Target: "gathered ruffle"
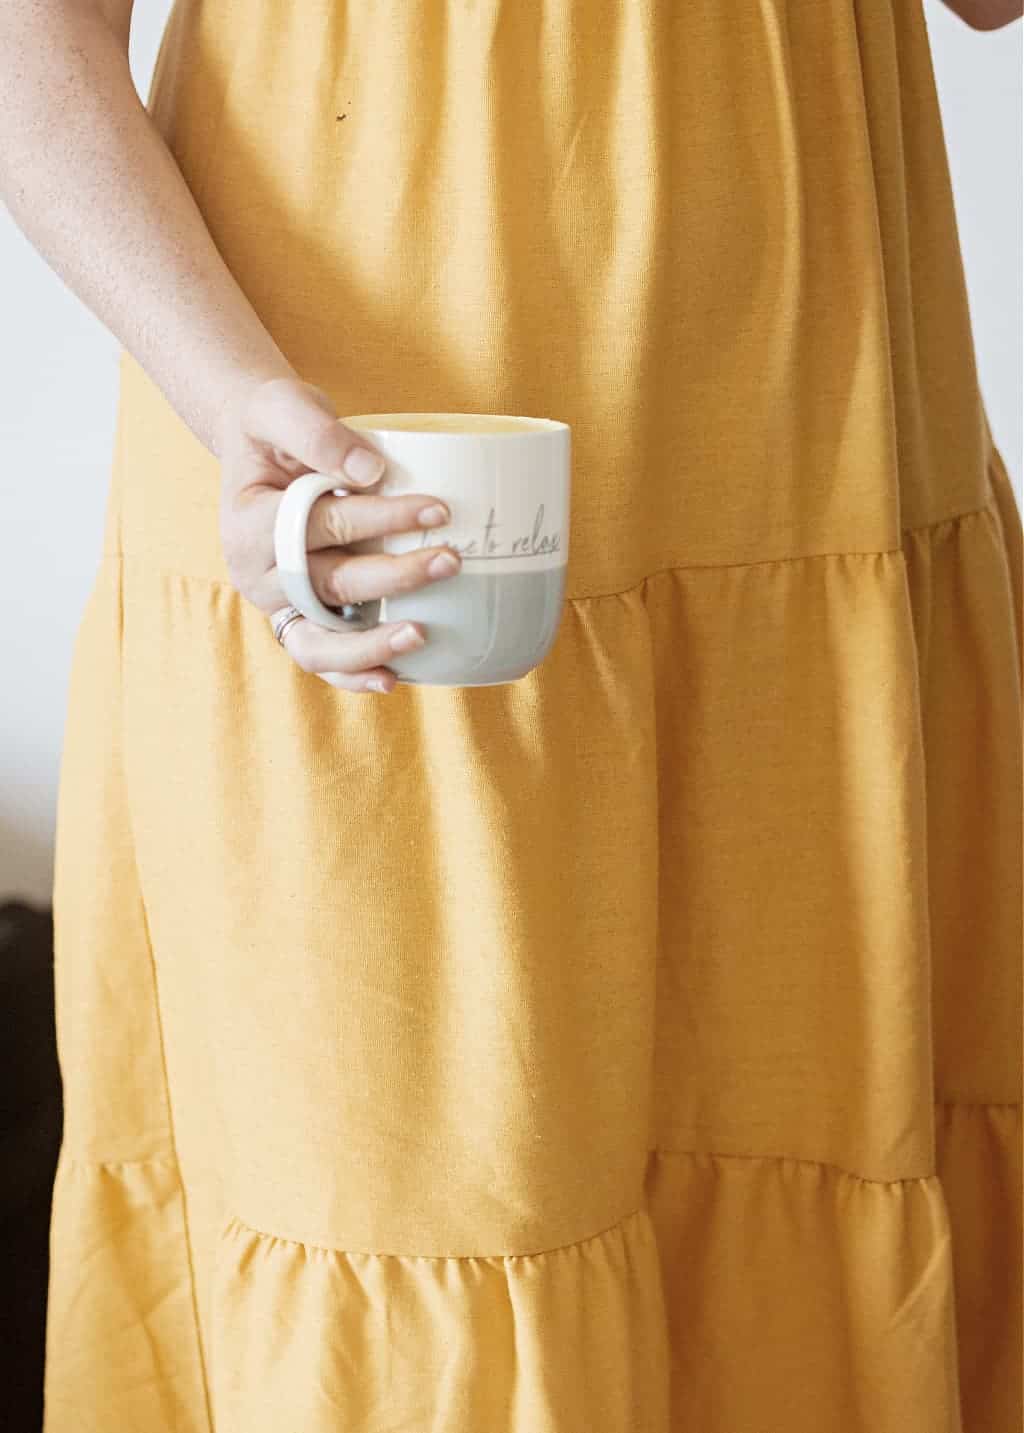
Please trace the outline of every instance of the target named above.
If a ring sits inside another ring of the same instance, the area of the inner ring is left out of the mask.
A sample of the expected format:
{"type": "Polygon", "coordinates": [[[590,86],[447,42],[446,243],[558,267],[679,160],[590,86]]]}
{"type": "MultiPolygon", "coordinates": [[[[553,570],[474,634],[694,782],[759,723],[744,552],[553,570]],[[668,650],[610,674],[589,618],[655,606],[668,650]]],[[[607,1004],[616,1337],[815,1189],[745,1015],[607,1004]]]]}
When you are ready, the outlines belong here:
{"type": "Polygon", "coordinates": [[[1024,1412],[1022,1351],[1024,1347],[1022,1267],[1022,1209],[1024,1205],[1024,1169],[1022,1165],[1022,1116],[1020,1100],[1003,1104],[941,1100],[936,1107],[937,1174],[948,1211],[952,1240],[959,1376],[964,1433],[1012,1433],[1021,1427],[1024,1412]]]}
{"type": "Polygon", "coordinates": [[[60,816],[57,977],[67,1125],[54,1194],[45,1433],[575,1433],[736,1433],[737,1428],[892,1433],[1017,1433],[1021,1409],[1019,810],[1020,775],[1019,518],[997,455],[984,506],[905,533],[900,549],[667,571],[626,592],[571,601],[548,667],[510,688],[405,692],[376,704],[326,686],[288,663],[262,621],[224,584],[152,570],[138,553],[107,557],[78,637],[60,816]],[[436,865],[417,883],[389,820],[398,800],[436,865]],[[329,837],[351,792],[370,845],[329,837]],[[386,931],[372,905],[346,896],[371,871],[386,895],[386,931]],[[587,802],[567,802],[556,779],[582,762],[587,802]],[[253,807],[303,813],[286,841],[253,807]],[[383,949],[430,952],[430,966],[371,958],[383,949]],[[189,793],[189,841],[179,841],[182,791],[189,793]],[[101,870],[80,859],[92,842],[108,854],[101,870]],[[587,1237],[531,1239],[574,1223],[587,1237]],[[515,1242],[487,1231],[505,1211],[515,1242]],[[649,1143],[643,1189],[629,1183],[649,1143]]]}
{"type": "Polygon", "coordinates": [[[926,1178],[877,1183],[818,1162],[652,1150],[642,1205],[615,1225],[568,1246],[513,1256],[435,1258],[328,1249],[274,1236],[227,1215],[214,1235],[208,1319],[208,1406],[200,1367],[181,1196],[171,1163],[163,1159],[105,1167],[63,1163],[54,1254],[60,1270],[50,1314],[54,1354],[47,1386],[47,1430],[173,1429],[187,1433],[377,1433],[377,1429],[532,1433],[669,1433],[688,1428],[835,1428],[851,1433],[933,1433],[936,1428],[1010,1430],[1019,1329],[1019,1107],[941,1106],[941,1173],[926,1178]],[[955,1297],[964,1308],[997,1299],[1008,1320],[969,1329],[958,1362],[955,1297]],[[962,1379],[977,1419],[959,1423],[962,1379]],[[976,1281],[996,1276],[996,1293],[976,1281]]]}

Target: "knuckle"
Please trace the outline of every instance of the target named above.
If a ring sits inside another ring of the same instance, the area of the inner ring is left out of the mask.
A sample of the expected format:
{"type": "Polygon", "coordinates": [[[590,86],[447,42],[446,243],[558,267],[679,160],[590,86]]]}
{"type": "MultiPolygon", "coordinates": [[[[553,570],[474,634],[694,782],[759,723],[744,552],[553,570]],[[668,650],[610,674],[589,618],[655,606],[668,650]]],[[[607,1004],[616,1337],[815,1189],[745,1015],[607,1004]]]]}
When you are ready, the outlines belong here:
{"type": "Polygon", "coordinates": [[[357,600],[351,591],[347,569],[349,564],[345,561],[333,564],[327,571],[326,583],[328,590],[328,594],[334,601],[335,605],[346,602],[357,600]]]}
{"type": "Polygon", "coordinates": [[[340,468],[341,460],[350,443],[345,441],[349,435],[340,418],[324,411],[322,417],[313,421],[310,439],[310,447],[314,468],[319,471],[334,471],[340,468]]]}
{"type": "Polygon", "coordinates": [[[343,546],[355,540],[355,532],[350,506],[351,498],[341,499],[336,499],[330,504],[326,517],[326,526],[329,534],[337,545],[343,546]]]}
{"type": "Polygon", "coordinates": [[[337,586],[339,581],[338,570],[339,564],[328,559],[327,553],[309,553],[309,570],[311,583],[316,594],[328,605],[334,605],[339,601],[337,586]]]}

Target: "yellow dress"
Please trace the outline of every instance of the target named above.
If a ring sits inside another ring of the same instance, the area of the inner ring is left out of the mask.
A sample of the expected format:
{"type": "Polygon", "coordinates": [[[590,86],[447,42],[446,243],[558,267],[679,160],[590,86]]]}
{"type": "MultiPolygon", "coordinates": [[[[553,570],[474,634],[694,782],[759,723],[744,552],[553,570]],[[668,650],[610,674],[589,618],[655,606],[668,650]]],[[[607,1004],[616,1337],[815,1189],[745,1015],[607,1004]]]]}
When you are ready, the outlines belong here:
{"type": "Polygon", "coordinates": [[[59,1042],[67,1115],[53,1208],[45,1433],[1018,1433],[1021,1416],[1021,517],[979,393],[947,165],[921,0],[176,0],[147,103],[240,286],[302,376],[331,394],[339,412],[473,410],[557,417],[573,426],[573,499],[566,611],[550,655],[520,682],[489,688],[401,686],[384,698],[346,692],[300,670],[228,579],[218,534],[219,466],[126,351],[103,556],[77,637],[65,734],[54,891],[59,1042]]]}

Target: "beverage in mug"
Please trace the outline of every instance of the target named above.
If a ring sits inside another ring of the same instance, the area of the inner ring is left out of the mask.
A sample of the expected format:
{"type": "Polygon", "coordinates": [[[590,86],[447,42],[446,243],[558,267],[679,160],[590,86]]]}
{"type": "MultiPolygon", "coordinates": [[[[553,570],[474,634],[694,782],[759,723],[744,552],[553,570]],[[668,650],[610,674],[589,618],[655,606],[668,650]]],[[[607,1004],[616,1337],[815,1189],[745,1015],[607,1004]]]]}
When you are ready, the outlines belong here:
{"type": "Polygon", "coordinates": [[[462,569],[454,576],[362,604],[359,621],[349,622],[318,599],[308,578],[306,530],[310,508],[323,492],[343,493],[331,476],[314,472],[293,480],[283,494],[274,531],[278,573],[288,600],[311,620],[335,630],[353,631],[391,621],[411,620],[423,623],[426,641],[415,652],[390,655],[385,663],[402,682],[445,685],[494,685],[517,680],[539,663],[552,645],[562,615],[567,561],[572,430],[557,420],[504,415],[446,413],[360,414],[342,420],[350,429],[363,431],[388,462],[384,475],[370,491],[384,496],[416,491],[445,501],[452,516],[447,526],[386,535],[349,544],[348,552],[398,552],[448,543],[462,554],[462,569]]]}

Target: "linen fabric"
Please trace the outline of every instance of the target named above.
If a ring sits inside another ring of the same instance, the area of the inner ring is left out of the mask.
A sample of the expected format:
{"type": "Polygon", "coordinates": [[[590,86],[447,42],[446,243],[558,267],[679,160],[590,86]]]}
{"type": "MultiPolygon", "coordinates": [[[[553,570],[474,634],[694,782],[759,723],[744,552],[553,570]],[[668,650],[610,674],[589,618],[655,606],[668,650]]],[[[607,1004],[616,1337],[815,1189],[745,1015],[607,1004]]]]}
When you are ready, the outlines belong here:
{"type": "Polygon", "coordinates": [[[979,389],[943,136],[920,0],[767,0],[705,5],[619,0],[175,0],[147,102],[233,275],[296,368],[346,412],[473,411],[557,417],[573,427],[573,480],[567,599],[556,643],[540,666],[512,685],[353,694],[300,669],[229,581],[219,542],[219,466],[125,350],[103,552],[75,644],[62,763],[54,892],[58,1032],[67,1114],[53,1206],[45,1433],[1018,1433],[1021,1421],[1021,518],[979,389]]]}

